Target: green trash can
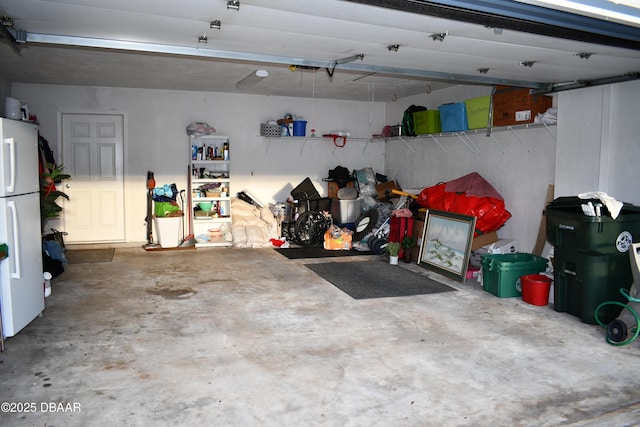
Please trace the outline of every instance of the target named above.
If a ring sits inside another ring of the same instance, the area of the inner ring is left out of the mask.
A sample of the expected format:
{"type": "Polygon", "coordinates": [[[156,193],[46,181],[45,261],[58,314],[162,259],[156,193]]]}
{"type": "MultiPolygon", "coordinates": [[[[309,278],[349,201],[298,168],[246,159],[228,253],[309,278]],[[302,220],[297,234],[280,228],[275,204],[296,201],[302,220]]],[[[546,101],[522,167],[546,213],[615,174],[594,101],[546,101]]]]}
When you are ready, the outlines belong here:
{"type": "MultiPolygon", "coordinates": [[[[620,288],[629,289],[633,282],[633,278],[628,253],[632,243],[640,241],[640,207],[624,203],[619,215],[614,221],[609,212],[603,205],[600,216],[586,216],[581,206],[590,202],[594,205],[601,202],[596,199],[589,200],[576,197],[560,197],[548,204],[545,210],[547,239],[554,247],[554,309],[559,312],[566,312],[580,318],[584,323],[596,324],[595,310],[602,302],[611,301],[626,302],[626,298],[619,292],[620,288]]],[[[617,317],[622,307],[615,305],[605,305],[598,314],[600,320],[605,324],[617,317]]]]}

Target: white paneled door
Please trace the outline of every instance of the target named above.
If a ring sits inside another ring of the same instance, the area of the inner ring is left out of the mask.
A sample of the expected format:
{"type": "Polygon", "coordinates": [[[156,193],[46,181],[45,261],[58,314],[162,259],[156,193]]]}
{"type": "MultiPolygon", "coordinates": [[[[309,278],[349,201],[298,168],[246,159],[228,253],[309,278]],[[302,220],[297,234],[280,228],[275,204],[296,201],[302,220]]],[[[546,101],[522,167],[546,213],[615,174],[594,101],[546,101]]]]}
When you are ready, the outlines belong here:
{"type": "Polygon", "coordinates": [[[64,229],[68,234],[64,240],[70,243],[122,242],[125,240],[124,213],[123,130],[123,114],[72,114],[62,113],[62,142],[63,150],[62,161],[65,173],[71,175],[71,179],[65,182],[64,190],[69,196],[70,200],[65,202],[63,215],[64,229]]]}

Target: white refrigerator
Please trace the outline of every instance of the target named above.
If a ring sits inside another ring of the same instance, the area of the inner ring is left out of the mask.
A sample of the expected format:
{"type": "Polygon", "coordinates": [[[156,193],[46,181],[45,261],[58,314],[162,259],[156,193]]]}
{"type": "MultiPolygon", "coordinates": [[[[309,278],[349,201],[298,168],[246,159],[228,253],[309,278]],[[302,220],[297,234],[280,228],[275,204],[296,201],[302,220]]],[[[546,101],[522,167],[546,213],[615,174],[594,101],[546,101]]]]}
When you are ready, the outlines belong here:
{"type": "Polygon", "coordinates": [[[2,319],[2,329],[5,337],[10,337],[15,335],[41,313],[45,308],[43,282],[41,226],[39,196],[38,143],[38,127],[32,123],[2,118],[0,122],[0,242],[8,245],[8,257],[0,262],[0,307],[2,319]]]}

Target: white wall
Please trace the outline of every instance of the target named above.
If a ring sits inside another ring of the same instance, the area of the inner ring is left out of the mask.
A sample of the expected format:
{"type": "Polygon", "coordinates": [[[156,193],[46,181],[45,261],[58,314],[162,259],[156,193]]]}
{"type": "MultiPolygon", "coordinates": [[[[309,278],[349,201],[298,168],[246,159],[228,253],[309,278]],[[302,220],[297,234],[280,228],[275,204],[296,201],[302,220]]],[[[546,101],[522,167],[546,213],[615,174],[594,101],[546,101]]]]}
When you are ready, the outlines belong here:
{"type": "Polygon", "coordinates": [[[588,88],[559,93],[558,153],[556,169],[557,195],[574,195],[589,191],[602,191],[619,200],[640,206],[637,172],[640,167],[640,122],[638,118],[638,99],[640,99],[640,82],[634,81],[618,84],[588,88]]]}
{"type": "MultiPolygon", "coordinates": [[[[260,123],[270,119],[276,119],[289,112],[305,117],[309,122],[307,128],[308,134],[313,124],[319,134],[341,129],[350,131],[354,138],[368,137],[381,131],[384,124],[384,104],[336,101],[216,93],[116,88],[61,86],[26,84],[14,84],[12,90],[13,96],[29,102],[31,111],[40,119],[40,132],[59,154],[57,112],[125,112],[128,119],[125,146],[125,202],[127,231],[126,242],[141,242],[145,241],[146,175],[148,170],[153,170],[158,184],[176,183],[179,189],[186,189],[190,145],[185,128],[191,121],[204,121],[215,127],[218,133],[230,136],[232,193],[246,189],[264,203],[286,200],[291,189],[309,175],[322,195],[326,195],[326,184],[320,180],[327,176],[328,171],[339,165],[352,169],[372,166],[378,173],[384,170],[384,144],[380,141],[371,143],[354,139],[347,141],[345,148],[336,148],[330,139],[281,139],[267,140],[258,136],[260,123]]],[[[64,164],[64,159],[57,155],[57,161],[64,164]]]]}
{"type": "Polygon", "coordinates": [[[640,206],[640,120],[638,120],[638,108],[640,104],[640,81],[611,85],[611,102],[609,134],[610,148],[607,168],[609,176],[606,189],[609,194],[623,201],[640,206]]]}

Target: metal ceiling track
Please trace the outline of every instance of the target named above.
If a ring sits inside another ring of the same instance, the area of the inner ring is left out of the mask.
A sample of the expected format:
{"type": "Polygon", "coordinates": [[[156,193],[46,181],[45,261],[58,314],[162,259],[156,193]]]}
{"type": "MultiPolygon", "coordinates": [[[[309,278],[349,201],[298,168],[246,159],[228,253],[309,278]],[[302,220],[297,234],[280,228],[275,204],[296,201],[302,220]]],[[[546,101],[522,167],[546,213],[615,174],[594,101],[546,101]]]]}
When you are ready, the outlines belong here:
{"type": "Polygon", "coordinates": [[[231,51],[159,44],[82,37],[27,33],[26,38],[27,43],[95,48],[123,51],[148,52],[163,54],[251,62],[255,63],[292,65],[333,69],[337,68],[345,70],[366,73],[377,73],[387,75],[420,78],[451,83],[483,85],[491,86],[496,85],[503,85],[543,90],[548,88],[548,84],[537,82],[448,73],[365,64],[360,62],[348,62],[344,63],[334,60],[323,60],[231,51]]]}
{"type": "Polygon", "coordinates": [[[435,1],[419,0],[343,0],[350,2],[459,21],[558,38],[636,50],[640,50],[640,31],[634,27],[589,17],[508,0],[439,0],[435,1]]]}
{"type": "Polygon", "coordinates": [[[601,85],[618,83],[640,79],[640,71],[619,76],[615,76],[597,79],[579,81],[564,83],[556,83],[548,85],[548,87],[544,89],[535,89],[531,91],[534,94],[542,94],[553,93],[570,90],[601,85]]]}

